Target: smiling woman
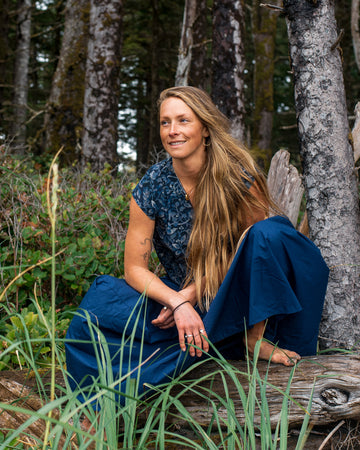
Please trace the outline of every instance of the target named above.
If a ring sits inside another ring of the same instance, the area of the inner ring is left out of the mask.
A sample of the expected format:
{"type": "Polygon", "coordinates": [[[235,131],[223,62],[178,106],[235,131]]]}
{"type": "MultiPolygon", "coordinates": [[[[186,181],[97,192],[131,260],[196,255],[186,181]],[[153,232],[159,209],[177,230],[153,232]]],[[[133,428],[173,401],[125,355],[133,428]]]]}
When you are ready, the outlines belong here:
{"type": "Polygon", "coordinates": [[[265,179],[244,147],[231,137],[227,121],[204,91],[193,87],[176,87],[164,90],[159,99],[160,129],[161,140],[170,157],[152,166],[134,190],[130,205],[130,218],[125,248],[125,280],[102,276],[95,281],[80,306],[79,314],[73,320],[68,332],[67,361],[71,386],[84,385],[98,374],[95,349],[86,343],[91,337],[87,316],[99,327],[109,343],[115,376],[121,376],[133,370],[139,374],[138,390],[142,390],[145,383],[156,385],[166,381],[201,357],[212,351],[209,344],[216,346],[225,357],[239,359],[253,352],[257,340],[267,338],[260,346],[260,357],[286,365],[292,365],[303,355],[314,354],[329,271],[315,245],[295,229],[287,218],[281,215],[269,195],[265,179]],[[167,275],[161,278],[149,270],[149,259],[153,244],[167,275]],[[121,344],[123,337],[129,336],[133,330],[135,342],[131,350],[121,344]],[[133,309],[141,316],[138,322],[130,314],[133,309]],[[160,357],[150,358],[158,348],[160,357]],[[119,364],[119,347],[122,353],[119,364]]]}
{"type": "Polygon", "coordinates": [[[167,99],[161,104],[160,111],[160,136],[164,148],[173,159],[173,166],[179,166],[180,171],[182,163],[183,165],[187,159],[187,165],[192,168],[193,173],[204,164],[205,158],[205,138],[209,136],[208,131],[191,109],[179,98],[172,97],[167,99]],[[177,163],[177,159],[182,159],[181,163],[177,163]]]}

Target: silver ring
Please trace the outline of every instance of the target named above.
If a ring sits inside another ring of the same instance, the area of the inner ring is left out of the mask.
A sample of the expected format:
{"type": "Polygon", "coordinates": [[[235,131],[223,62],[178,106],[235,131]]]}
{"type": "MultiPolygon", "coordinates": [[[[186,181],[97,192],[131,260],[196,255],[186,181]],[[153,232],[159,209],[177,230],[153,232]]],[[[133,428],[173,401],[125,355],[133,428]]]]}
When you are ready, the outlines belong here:
{"type": "Polygon", "coordinates": [[[200,329],[199,331],[200,333],[204,333],[206,331],[204,329],[200,329]]]}
{"type": "Polygon", "coordinates": [[[164,306],[163,309],[166,310],[168,309],[167,306],[164,306]]]}
{"type": "Polygon", "coordinates": [[[193,337],[193,335],[189,334],[190,335],[185,335],[185,338],[189,337],[193,337]]]}

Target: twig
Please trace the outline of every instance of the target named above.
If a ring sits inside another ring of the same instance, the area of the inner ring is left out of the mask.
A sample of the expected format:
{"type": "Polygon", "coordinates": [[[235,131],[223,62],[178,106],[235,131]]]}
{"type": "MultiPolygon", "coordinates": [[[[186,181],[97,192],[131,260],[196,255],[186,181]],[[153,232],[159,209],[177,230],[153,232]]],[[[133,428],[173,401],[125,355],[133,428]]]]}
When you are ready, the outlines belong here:
{"type": "Polygon", "coordinates": [[[322,450],[330,439],[335,433],[345,422],[345,419],[338,423],[338,424],[328,435],[324,440],[320,446],[318,450],[322,450]]]}
{"type": "Polygon", "coordinates": [[[340,42],[344,36],[345,32],[344,33],[344,29],[341,29],[337,39],[333,45],[331,47],[331,51],[334,51],[338,46],[340,42]]]}
{"type": "Polygon", "coordinates": [[[0,303],[2,302],[5,295],[8,290],[12,285],[14,283],[26,273],[34,268],[38,266],[46,263],[51,260],[55,257],[62,253],[66,250],[66,248],[56,253],[56,254],[38,262],[38,263],[32,265],[25,270],[20,273],[9,283],[1,294],[0,297],[0,303]]]}
{"type": "Polygon", "coordinates": [[[282,12],[284,12],[284,8],[281,7],[276,5],[266,4],[260,3],[260,7],[264,7],[268,9],[274,10],[282,12]]]}

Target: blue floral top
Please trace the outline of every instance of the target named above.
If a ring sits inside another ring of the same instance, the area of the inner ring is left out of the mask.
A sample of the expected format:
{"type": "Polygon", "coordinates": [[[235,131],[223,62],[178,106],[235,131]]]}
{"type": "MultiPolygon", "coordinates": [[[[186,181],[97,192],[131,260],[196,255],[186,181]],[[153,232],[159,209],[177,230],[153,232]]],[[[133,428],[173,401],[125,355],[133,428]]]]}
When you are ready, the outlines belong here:
{"type": "MultiPolygon", "coordinates": [[[[155,226],[153,239],[153,243],[159,259],[165,269],[168,276],[172,281],[181,286],[185,280],[187,271],[186,256],[187,246],[191,231],[193,219],[193,209],[190,201],[185,200],[185,192],[181,184],[174,171],[171,157],[152,166],[134,189],[133,196],[137,204],[148,217],[155,221],[155,226]]],[[[250,187],[250,183],[244,180],[246,184],[250,187]]]]}

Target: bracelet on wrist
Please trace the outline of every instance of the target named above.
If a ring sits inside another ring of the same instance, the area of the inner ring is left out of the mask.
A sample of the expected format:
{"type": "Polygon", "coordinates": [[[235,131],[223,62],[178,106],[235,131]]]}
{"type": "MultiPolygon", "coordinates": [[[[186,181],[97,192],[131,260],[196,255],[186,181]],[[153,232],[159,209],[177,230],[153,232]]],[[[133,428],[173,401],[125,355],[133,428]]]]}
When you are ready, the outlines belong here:
{"type": "Polygon", "coordinates": [[[173,313],[174,314],[177,309],[186,303],[190,303],[191,302],[187,300],[185,301],[184,301],[176,306],[172,311],[173,313]]]}

